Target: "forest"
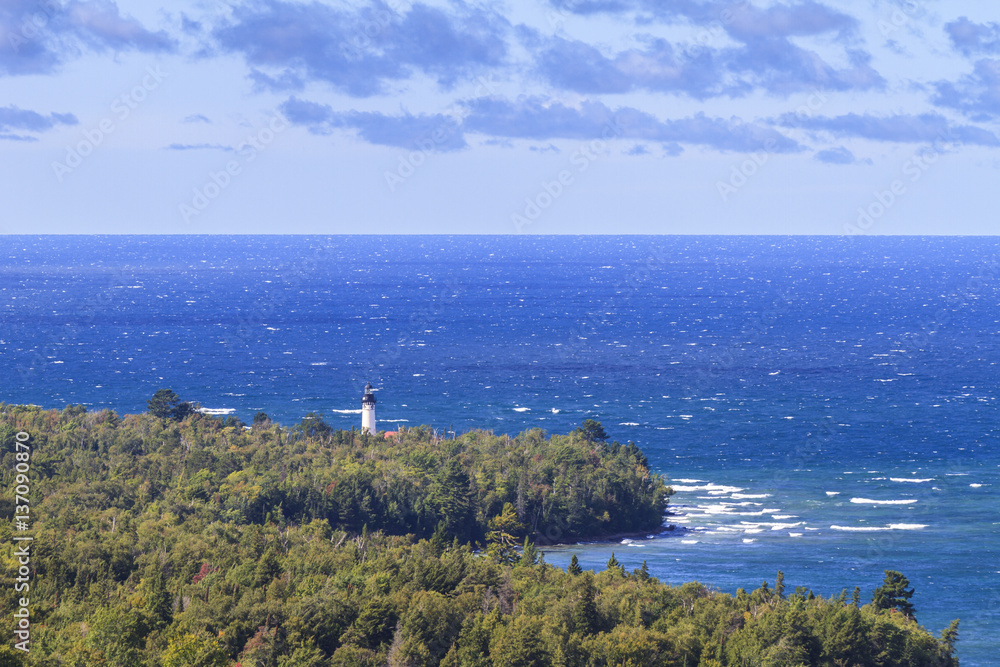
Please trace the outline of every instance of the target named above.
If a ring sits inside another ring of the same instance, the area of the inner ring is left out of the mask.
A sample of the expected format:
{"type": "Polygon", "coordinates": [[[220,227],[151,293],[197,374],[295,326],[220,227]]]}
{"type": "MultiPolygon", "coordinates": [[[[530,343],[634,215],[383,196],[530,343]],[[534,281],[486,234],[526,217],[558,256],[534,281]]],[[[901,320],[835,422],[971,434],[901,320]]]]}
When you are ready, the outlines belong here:
{"type": "Polygon", "coordinates": [[[1,511],[0,548],[3,565],[0,665],[289,667],[294,666],[543,666],[653,665],[718,667],[731,665],[956,666],[957,621],[937,639],[917,624],[906,577],[892,571],[864,605],[858,592],[825,598],[801,587],[787,594],[781,573],[773,584],[730,595],[693,582],[677,587],[659,583],[644,566],[628,573],[613,557],[601,572],[583,571],[575,561],[565,571],[545,563],[538,545],[658,530],[671,492],[635,445],[610,442],[599,423],[589,421],[565,436],[533,429],[512,437],[477,430],[444,440],[428,427],[409,428],[391,436],[334,430],[315,413],[286,428],[259,413],[251,425],[200,413],[170,393],[156,393],[146,414],[125,415],[70,406],[62,410],[0,404],[1,511]],[[15,537],[30,534],[30,651],[15,650],[18,567],[15,537]],[[14,490],[21,483],[17,442],[30,446],[29,514],[16,508],[14,490]]]}

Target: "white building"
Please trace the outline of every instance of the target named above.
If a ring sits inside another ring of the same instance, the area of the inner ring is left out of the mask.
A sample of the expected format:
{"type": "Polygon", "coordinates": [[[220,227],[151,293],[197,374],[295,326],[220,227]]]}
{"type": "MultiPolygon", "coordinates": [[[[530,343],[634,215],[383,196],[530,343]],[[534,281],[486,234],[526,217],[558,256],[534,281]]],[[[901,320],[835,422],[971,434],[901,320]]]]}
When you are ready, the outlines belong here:
{"type": "Polygon", "coordinates": [[[369,382],[365,388],[362,400],[362,433],[367,432],[372,434],[376,434],[375,404],[376,399],[373,393],[373,388],[369,382]]]}

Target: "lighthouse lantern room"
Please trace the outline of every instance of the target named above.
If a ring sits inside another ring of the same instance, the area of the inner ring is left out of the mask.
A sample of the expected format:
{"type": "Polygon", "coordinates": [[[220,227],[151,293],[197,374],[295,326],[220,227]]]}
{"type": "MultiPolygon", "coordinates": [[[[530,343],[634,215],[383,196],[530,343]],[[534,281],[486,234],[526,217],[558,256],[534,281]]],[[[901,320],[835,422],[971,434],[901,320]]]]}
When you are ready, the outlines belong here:
{"type": "Polygon", "coordinates": [[[367,432],[371,434],[376,434],[375,406],[376,400],[372,386],[369,382],[365,388],[362,400],[362,432],[367,432]]]}

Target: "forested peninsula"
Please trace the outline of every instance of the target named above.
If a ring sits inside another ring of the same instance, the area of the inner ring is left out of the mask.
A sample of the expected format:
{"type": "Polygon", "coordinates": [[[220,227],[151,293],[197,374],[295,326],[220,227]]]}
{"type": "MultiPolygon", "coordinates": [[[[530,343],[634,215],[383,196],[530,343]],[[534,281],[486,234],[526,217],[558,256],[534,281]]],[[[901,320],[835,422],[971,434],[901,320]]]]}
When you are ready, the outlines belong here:
{"type": "Polygon", "coordinates": [[[167,395],[168,401],[150,401],[150,413],[124,416],[72,406],[60,411],[0,404],[2,479],[0,550],[4,563],[1,665],[281,667],[446,665],[460,667],[651,665],[719,667],[725,665],[954,666],[955,623],[938,640],[916,624],[905,577],[890,572],[868,605],[842,595],[827,600],[803,588],[786,595],[783,580],[732,596],[692,583],[675,588],[659,583],[644,566],[629,573],[613,558],[601,572],[582,571],[574,562],[567,571],[546,564],[535,545],[659,529],[671,491],[635,445],[610,442],[600,425],[589,420],[571,434],[546,436],[539,428],[511,437],[478,430],[442,440],[427,426],[389,435],[334,430],[314,413],[297,425],[283,428],[259,413],[252,424],[203,414],[167,395]],[[15,591],[17,537],[30,536],[30,652],[14,649],[15,611],[28,593],[15,591]],[[31,489],[23,504],[12,491],[24,482],[31,489]]]}

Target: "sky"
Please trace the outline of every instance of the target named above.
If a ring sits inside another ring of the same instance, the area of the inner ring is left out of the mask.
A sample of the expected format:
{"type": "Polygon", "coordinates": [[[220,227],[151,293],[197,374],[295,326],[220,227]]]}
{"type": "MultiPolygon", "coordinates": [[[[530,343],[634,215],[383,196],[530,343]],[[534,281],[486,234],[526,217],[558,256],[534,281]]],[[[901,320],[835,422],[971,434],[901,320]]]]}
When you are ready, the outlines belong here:
{"type": "Polygon", "coordinates": [[[157,6],[133,0],[0,0],[0,234],[354,234],[995,234],[995,187],[1000,175],[1000,13],[994,2],[927,0],[733,0],[540,0],[536,2],[181,0],[157,6]]]}

